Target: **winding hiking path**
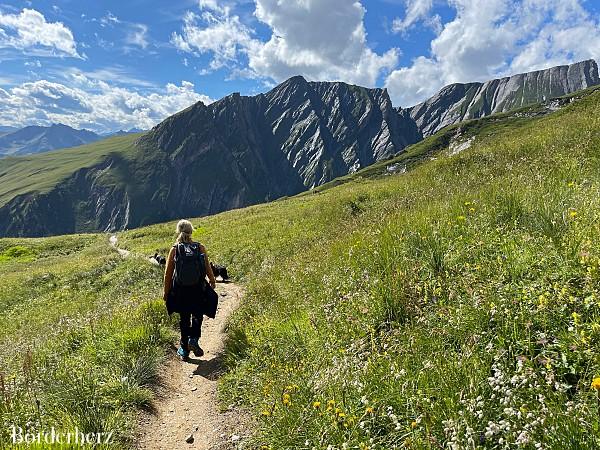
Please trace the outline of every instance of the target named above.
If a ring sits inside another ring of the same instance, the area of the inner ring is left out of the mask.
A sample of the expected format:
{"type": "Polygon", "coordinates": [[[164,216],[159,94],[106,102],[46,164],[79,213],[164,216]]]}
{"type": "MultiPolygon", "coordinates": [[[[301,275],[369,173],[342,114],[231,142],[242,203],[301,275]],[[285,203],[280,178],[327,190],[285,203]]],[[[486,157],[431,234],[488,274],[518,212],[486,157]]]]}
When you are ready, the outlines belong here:
{"type": "Polygon", "coordinates": [[[234,283],[219,283],[216,290],[220,295],[219,306],[215,320],[204,318],[200,342],[205,354],[200,358],[191,356],[188,362],[182,362],[175,355],[177,342],[173,343],[172,349],[166,365],[160,375],[160,382],[157,397],[152,404],[152,410],[143,414],[140,421],[139,436],[136,442],[139,449],[173,450],[178,449],[224,449],[239,448],[245,436],[241,430],[246,429],[244,421],[237,411],[220,412],[217,396],[217,385],[219,376],[223,373],[222,354],[225,335],[224,329],[228,318],[238,305],[243,295],[242,289],[234,283]],[[185,441],[190,439],[190,434],[194,438],[192,443],[185,441]]]}
{"type": "MultiPolygon", "coordinates": [[[[176,355],[178,340],[173,342],[167,360],[160,373],[157,394],[149,410],[141,413],[134,442],[137,449],[152,450],[173,450],[182,449],[219,450],[243,448],[249,427],[247,418],[238,410],[220,411],[217,396],[217,386],[220,375],[224,372],[223,357],[226,324],[231,314],[238,306],[243,296],[243,289],[235,283],[217,283],[216,290],[219,294],[219,305],[215,319],[204,318],[201,335],[200,344],[205,353],[200,359],[190,355],[189,361],[183,362],[176,355]]],[[[129,257],[132,253],[118,247],[118,238],[113,234],[109,239],[110,245],[116,249],[123,258],[129,257]]]]}

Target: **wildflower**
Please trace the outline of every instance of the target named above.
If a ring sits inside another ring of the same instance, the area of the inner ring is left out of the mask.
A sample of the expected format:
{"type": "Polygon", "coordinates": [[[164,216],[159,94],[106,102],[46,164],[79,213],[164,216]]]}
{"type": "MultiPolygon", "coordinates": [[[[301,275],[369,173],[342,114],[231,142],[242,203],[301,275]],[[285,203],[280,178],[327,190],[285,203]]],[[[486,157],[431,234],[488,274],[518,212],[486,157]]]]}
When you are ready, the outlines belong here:
{"type": "Polygon", "coordinates": [[[271,411],[267,410],[263,410],[261,414],[262,414],[262,415],[267,417],[271,415],[271,411]]]}
{"type": "Polygon", "coordinates": [[[333,408],[335,404],[335,401],[333,400],[329,400],[327,403],[327,411],[331,411],[333,408]]]}
{"type": "Polygon", "coordinates": [[[372,407],[367,407],[365,411],[367,415],[368,414],[373,414],[374,410],[374,408],[372,407]]]}
{"type": "Polygon", "coordinates": [[[417,423],[416,421],[412,421],[410,425],[412,429],[415,429],[417,427],[417,423]]]}
{"type": "Polygon", "coordinates": [[[591,388],[596,389],[594,390],[599,391],[600,389],[600,377],[595,377],[597,378],[594,378],[591,384],[591,388]]]}
{"type": "Polygon", "coordinates": [[[291,405],[290,395],[286,393],[287,394],[283,394],[282,400],[283,404],[287,406],[291,405]]]}
{"type": "Polygon", "coordinates": [[[458,221],[465,221],[466,219],[466,217],[462,215],[459,215],[457,218],[458,221]]]}
{"type": "Polygon", "coordinates": [[[573,210],[569,211],[569,216],[570,218],[574,218],[577,217],[578,214],[576,210],[573,210]]]}
{"type": "Polygon", "coordinates": [[[313,408],[318,409],[320,408],[321,404],[321,402],[319,401],[315,401],[313,404],[313,408]]]}

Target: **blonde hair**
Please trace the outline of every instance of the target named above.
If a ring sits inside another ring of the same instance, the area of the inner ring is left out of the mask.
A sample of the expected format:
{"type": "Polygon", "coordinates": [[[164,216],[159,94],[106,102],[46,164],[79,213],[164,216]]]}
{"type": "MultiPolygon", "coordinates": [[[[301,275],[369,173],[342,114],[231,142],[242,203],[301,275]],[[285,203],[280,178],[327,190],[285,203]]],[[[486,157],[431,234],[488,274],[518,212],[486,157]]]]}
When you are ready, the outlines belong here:
{"type": "Polygon", "coordinates": [[[178,235],[177,239],[177,243],[192,243],[192,234],[194,230],[192,223],[190,221],[182,219],[177,223],[176,232],[178,235]]]}

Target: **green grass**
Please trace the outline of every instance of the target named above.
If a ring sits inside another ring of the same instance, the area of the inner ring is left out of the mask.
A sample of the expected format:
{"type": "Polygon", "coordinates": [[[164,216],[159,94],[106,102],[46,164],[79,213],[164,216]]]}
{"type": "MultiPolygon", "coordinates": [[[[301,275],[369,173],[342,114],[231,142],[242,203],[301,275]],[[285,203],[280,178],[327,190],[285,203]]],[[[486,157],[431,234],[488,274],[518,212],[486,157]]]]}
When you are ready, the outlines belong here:
{"type": "MultiPolygon", "coordinates": [[[[395,161],[409,165],[406,174],[384,175],[388,161],[303,195],[194,220],[197,238],[206,244],[211,258],[228,266],[235,278],[246,285],[247,295],[229,325],[225,359],[229,372],[221,379],[220,394],[224,405],[237,404],[255,416],[258,426],[249,447],[278,449],[509,448],[598,448],[600,441],[599,399],[591,384],[600,374],[600,240],[600,93],[593,92],[557,113],[536,118],[502,115],[461,125],[463,137],[476,136],[471,148],[451,157],[444,150],[456,129],[447,129],[412,148],[395,161]]],[[[0,263],[0,276],[6,287],[0,294],[0,355],[5,379],[16,379],[0,400],[0,420],[118,430],[119,446],[129,446],[135,410],[149,401],[152,381],[171,330],[159,300],[161,272],[141,259],[122,260],[108,248],[105,235],[84,235],[33,240],[0,240],[0,254],[11,256],[0,263]]],[[[175,237],[173,221],[120,233],[120,245],[139,254],[166,253],[175,237]]]]}
{"type": "Polygon", "coordinates": [[[0,447],[10,444],[10,425],[34,431],[55,429],[61,432],[73,432],[76,428],[85,433],[114,431],[113,448],[122,448],[131,445],[137,411],[148,404],[166,346],[173,338],[172,326],[158,297],[160,271],[142,259],[123,260],[108,244],[108,237],[104,235],[75,235],[70,236],[36,239],[0,239],[0,246],[0,331],[0,447]]]}
{"type": "Polygon", "coordinates": [[[34,192],[45,193],[52,189],[56,184],[70,176],[78,170],[91,167],[101,163],[110,155],[126,156],[132,150],[135,139],[139,138],[140,134],[129,134],[122,136],[114,137],[78,147],[22,157],[8,157],[0,159],[0,207],[18,195],[34,192]]]}

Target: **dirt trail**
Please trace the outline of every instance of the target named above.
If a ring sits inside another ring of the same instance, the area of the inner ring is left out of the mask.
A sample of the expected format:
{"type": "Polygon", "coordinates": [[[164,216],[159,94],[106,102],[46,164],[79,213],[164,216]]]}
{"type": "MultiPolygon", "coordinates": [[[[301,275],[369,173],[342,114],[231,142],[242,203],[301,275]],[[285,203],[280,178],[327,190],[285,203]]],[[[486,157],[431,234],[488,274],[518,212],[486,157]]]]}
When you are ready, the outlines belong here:
{"type": "MultiPolygon", "coordinates": [[[[137,435],[134,441],[137,448],[146,450],[169,450],[186,449],[217,450],[242,448],[249,429],[248,421],[239,410],[220,411],[217,396],[217,388],[218,380],[224,369],[222,360],[225,336],[225,327],[229,317],[238,306],[243,296],[243,289],[234,283],[218,283],[216,289],[219,294],[219,305],[215,319],[204,318],[201,334],[200,345],[204,351],[204,356],[197,358],[191,354],[188,361],[182,362],[176,355],[178,340],[173,343],[166,364],[161,370],[158,391],[149,411],[141,413],[138,425],[137,435]]],[[[111,245],[124,257],[130,256],[130,251],[118,248],[118,238],[114,234],[109,240],[111,245]]]]}
{"type": "Polygon", "coordinates": [[[223,373],[222,354],[225,335],[224,330],[229,315],[235,310],[241,299],[244,291],[234,283],[219,283],[216,290],[220,295],[219,306],[215,320],[204,318],[200,343],[205,353],[203,357],[197,358],[191,355],[189,361],[183,363],[175,355],[177,341],[173,345],[170,357],[160,376],[160,389],[150,411],[141,416],[137,445],[139,449],[173,450],[178,449],[229,449],[241,447],[245,436],[241,430],[246,428],[238,412],[232,411],[220,412],[217,397],[217,388],[218,378],[223,373]],[[194,438],[192,443],[185,442],[191,434],[194,438]]]}

